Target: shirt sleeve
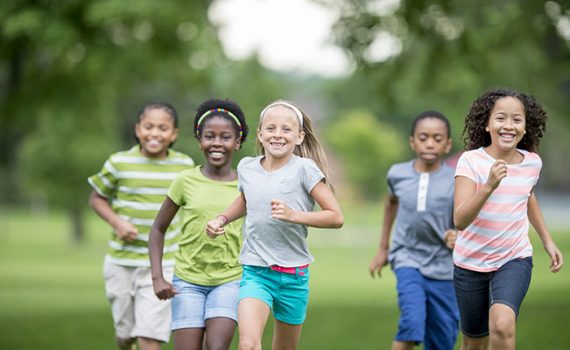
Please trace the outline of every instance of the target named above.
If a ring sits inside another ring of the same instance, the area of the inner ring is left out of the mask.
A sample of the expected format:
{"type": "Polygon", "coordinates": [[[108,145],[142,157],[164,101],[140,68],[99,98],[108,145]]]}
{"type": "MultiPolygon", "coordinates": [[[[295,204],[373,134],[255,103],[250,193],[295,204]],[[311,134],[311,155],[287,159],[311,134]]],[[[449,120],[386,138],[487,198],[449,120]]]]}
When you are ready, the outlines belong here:
{"type": "Polygon", "coordinates": [[[455,173],[455,177],[459,176],[463,176],[468,178],[477,183],[476,172],[473,164],[468,152],[464,152],[460,157],[457,164],[455,173]]]}
{"type": "Polygon", "coordinates": [[[111,158],[109,158],[104,164],[102,169],[96,174],[89,177],[87,181],[98,194],[106,198],[113,197],[116,191],[117,183],[117,171],[112,164],[111,158]]]}
{"type": "Polygon", "coordinates": [[[167,193],[167,195],[177,206],[181,206],[185,203],[184,198],[184,175],[185,171],[181,172],[183,173],[178,174],[174,181],[171,184],[167,193]]]}
{"type": "Polygon", "coordinates": [[[303,170],[302,184],[307,193],[310,193],[317,184],[325,179],[325,177],[323,173],[318,167],[314,161],[308,158],[304,165],[303,170]]]}
{"type": "Polygon", "coordinates": [[[395,195],[395,191],[393,181],[393,175],[392,177],[393,169],[395,167],[391,166],[388,171],[386,175],[387,190],[388,194],[393,195],[395,195]]]}

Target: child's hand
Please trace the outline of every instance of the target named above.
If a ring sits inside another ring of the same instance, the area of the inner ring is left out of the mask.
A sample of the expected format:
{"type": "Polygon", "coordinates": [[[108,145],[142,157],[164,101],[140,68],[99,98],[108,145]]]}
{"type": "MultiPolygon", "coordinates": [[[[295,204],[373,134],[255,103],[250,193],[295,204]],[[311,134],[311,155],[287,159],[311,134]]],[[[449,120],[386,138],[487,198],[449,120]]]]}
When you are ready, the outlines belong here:
{"type": "Polygon", "coordinates": [[[544,245],[544,247],[546,251],[549,255],[551,260],[550,270],[555,273],[559,271],[563,266],[563,255],[554,243],[554,242],[550,241],[544,245]]]}
{"type": "Polygon", "coordinates": [[[293,210],[283,202],[279,200],[273,199],[271,202],[272,218],[280,220],[289,222],[293,222],[293,218],[295,213],[295,211],[293,210]]]}
{"type": "Polygon", "coordinates": [[[380,248],[378,252],[374,257],[371,262],[369,267],[369,271],[372,278],[374,278],[377,273],[378,277],[382,277],[381,275],[381,271],[383,267],[387,265],[388,259],[388,249],[386,249],[380,248]]]}
{"type": "Polygon", "coordinates": [[[449,229],[445,231],[444,238],[446,245],[449,249],[454,249],[455,244],[457,237],[458,231],[454,229],[449,229]]]}
{"type": "Polygon", "coordinates": [[[210,238],[214,239],[221,235],[225,234],[224,226],[225,222],[224,220],[219,217],[215,219],[208,222],[206,228],[206,233],[210,238]]]}
{"type": "Polygon", "coordinates": [[[126,242],[131,242],[135,240],[138,234],[138,230],[137,229],[133,224],[129,222],[124,220],[119,220],[114,227],[115,231],[115,234],[122,240],[126,242]]]}
{"type": "Polygon", "coordinates": [[[502,179],[507,176],[507,163],[503,160],[498,159],[491,167],[489,173],[487,184],[494,191],[499,185],[502,179]]]}
{"type": "Polygon", "coordinates": [[[164,278],[158,278],[160,279],[153,280],[153,287],[155,295],[161,300],[166,300],[171,298],[175,296],[176,292],[176,291],[172,284],[171,284],[164,280],[164,278]]]}

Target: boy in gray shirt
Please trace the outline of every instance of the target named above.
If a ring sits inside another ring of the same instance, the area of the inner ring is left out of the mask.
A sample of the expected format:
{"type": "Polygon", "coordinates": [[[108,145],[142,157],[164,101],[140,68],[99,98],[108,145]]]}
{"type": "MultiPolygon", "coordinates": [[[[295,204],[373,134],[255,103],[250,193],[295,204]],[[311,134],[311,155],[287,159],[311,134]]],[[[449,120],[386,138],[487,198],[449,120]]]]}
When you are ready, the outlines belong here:
{"type": "Polygon", "coordinates": [[[384,220],[379,250],[370,264],[370,272],[373,278],[376,272],[380,277],[381,270],[389,261],[396,276],[400,314],[398,332],[392,344],[392,349],[412,349],[416,345],[423,342],[425,349],[453,349],[457,337],[459,315],[453,285],[453,265],[451,252],[457,233],[453,228],[453,220],[454,170],[441,161],[442,156],[450,151],[451,145],[449,121],[440,112],[426,111],[419,115],[414,121],[409,142],[417,157],[413,160],[393,165],[388,172],[387,178],[389,189],[389,195],[385,202],[384,220]],[[390,232],[395,219],[396,223],[391,249],[389,248],[390,232]]]}

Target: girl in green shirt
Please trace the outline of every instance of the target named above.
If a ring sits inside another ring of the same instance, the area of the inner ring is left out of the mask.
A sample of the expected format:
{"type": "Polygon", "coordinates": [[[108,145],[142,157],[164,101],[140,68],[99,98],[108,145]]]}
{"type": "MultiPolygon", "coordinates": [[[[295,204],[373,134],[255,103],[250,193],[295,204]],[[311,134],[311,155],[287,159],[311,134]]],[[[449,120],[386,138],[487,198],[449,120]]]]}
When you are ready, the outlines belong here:
{"type": "Polygon", "coordinates": [[[236,103],[228,100],[211,99],[204,102],[198,107],[194,122],[194,132],[206,161],[205,165],[180,173],[171,186],[152,227],[149,240],[151,267],[155,295],[162,300],[172,299],[172,319],[171,328],[173,332],[174,349],[200,349],[203,344],[209,349],[229,349],[237,322],[237,309],[241,271],[238,259],[241,246],[241,220],[226,226],[226,236],[220,240],[210,240],[203,232],[209,218],[216,215],[232,203],[239,193],[237,186],[237,173],[231,167],[234,152],[240,149],[247,136],[248,130],[243,112],[236,103]],[[163,252],[166,229],[180,208],[182,208],[182,230],[175,258],[175,269],[172,284],[165,280],[160,268],[163,252]]]}

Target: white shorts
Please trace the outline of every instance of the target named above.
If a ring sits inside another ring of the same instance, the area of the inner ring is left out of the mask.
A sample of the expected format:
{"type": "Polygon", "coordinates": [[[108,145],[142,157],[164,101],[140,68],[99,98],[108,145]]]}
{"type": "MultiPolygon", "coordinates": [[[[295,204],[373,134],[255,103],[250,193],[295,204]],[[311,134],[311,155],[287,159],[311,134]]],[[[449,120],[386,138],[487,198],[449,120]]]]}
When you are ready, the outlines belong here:
{"type": "MultiPolygon", "coordinates": [[[[105,282],[106,295],[111,304],[116,337],[124,339],[142,337],[153,339],[168,343],[170,335],[171,307],[170,300],[164,301],[159,299],[154,293],[150,267],[134,267],[117,265],[105,259],[103,271],[105,282]]],[[[163,267],[164,280],[171,281],[173,274],[173,267],[163,267]]]]}

